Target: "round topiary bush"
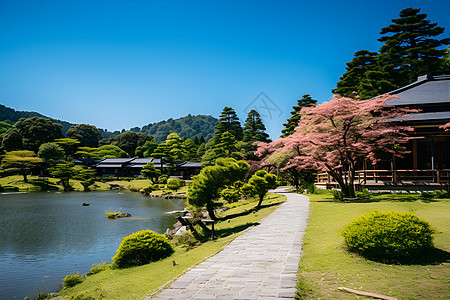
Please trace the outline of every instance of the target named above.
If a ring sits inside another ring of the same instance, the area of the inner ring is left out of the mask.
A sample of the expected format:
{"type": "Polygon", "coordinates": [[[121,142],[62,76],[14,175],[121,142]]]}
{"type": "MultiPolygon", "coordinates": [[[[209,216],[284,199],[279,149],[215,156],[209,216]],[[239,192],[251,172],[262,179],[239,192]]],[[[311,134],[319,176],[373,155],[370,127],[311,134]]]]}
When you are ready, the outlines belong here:
{"type": "Polygon", "coordinates": [[[345,228],[343,235],[350,251],[358,253],[364,257],[373,260],[385,262],[408,262],[413,261],[419,257],[424,251],[433,247],[432,235],[436,232],[428,222],[417,217],[412,213],[382,212],[375,210],[368,214],[362,215],[357,218],[345,228]]]}
{"type": "Polygon", "coordinates": [[[112,258],[114,262],[113,266],[119,268],[124,268],[142,265],[165,258],[171,255],[174,251],[171,245],[164,235],[159,234],[149,230],[143,230],[132,234],[124,238],[123,239],[114,257],[112,258]]]}

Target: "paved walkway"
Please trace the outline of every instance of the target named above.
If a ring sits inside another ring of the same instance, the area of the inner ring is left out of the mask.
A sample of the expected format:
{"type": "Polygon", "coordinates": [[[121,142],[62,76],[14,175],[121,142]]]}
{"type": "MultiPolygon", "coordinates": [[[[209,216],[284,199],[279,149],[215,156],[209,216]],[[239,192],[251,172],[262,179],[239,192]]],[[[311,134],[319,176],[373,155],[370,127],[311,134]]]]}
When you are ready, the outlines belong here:
{"type": "MultiPolygon", "coordinates": [[[[169,288],[163,290],[160,294],[155,296],[158,299],[228,299],[293,299],[296,292],[296,274],[302,251],[302,240],[306,226],[309,209],[309,198],[295,193],[285,193],[287,200],[273,213],[261,221],[260,225],[253,227],[226,246],[221,252],[199,264],[176,280],[169,288]]],[[[275,191],[283,193],[281,189],[275,191]]]]}

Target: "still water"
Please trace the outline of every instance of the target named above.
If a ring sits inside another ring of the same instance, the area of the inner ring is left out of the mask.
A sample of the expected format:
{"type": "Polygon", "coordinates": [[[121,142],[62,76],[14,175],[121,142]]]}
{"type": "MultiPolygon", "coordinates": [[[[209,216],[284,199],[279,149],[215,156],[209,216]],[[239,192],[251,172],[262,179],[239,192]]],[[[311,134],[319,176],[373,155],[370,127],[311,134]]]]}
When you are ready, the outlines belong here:
{"type": "Polygon", "coordinates": [[[84,274],[96,263],[103,261],[110,262],[120,244],[122,238],[134,232],[147,229],[162,233],[176,222],[176,218],[164,212],[184,209],[185,200],[152,198],[129,192],[120,193],[109,192],[37,193],[0,195],[0,299],[22,299],[26,296],[34,297],[40,292],[55,292],[66,275],[76,272],[84,274]],[[131,218],[108,220],[104,213],[108,210],[131,213],[131,218]],[[82,202],[89,202],[90,206],[82,206],[82,202]]]}

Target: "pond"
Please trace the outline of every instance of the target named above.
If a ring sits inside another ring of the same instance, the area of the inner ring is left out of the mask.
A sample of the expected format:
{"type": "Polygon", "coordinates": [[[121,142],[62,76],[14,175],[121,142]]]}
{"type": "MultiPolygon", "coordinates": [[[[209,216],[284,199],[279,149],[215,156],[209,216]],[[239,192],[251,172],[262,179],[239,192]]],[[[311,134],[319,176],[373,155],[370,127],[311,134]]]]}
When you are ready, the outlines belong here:
{"type": "Polygon", "coordinates": [[[22,299],[27,295],[32,298],[40,292],[53,292],[57,290],[65,276],[77,272],[84,274],[96,263],[103,261],[110,262],[123,237],[140,230],[149,229],[162,234],[177,221],[168,211],[183,210],[186,200],[154,198],[143,196],[137,193],[105,191],[107,192],[93,192],[5,194],[0,195],[0,299],[22,299]],[[130,213],[133,217],[124,219],[110,220],[105,216],[105,212],[110,210],[130,213]],[[90,206],[81,206],[85,202],[89,202],[90,206]]]}

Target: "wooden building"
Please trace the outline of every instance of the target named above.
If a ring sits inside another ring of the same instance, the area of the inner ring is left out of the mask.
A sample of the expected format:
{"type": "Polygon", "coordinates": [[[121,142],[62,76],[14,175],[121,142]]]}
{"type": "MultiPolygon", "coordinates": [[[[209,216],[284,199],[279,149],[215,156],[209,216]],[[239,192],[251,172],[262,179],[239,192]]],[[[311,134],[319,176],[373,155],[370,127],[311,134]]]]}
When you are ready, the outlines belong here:
{"type": "Polygon", "coordinates": [[[167,171],[168,176],[178,177],[182,179],[189,179],[200,172],[202,165],[200,162],[176,162],[173,164],[168,164],[164,159],[148,158],[107,158],[100,161],[95,167],[99,175],[105,177],[136,177],[141,176],[141,170],[146,164],[150,162],[154,164],[156,168],[161,168],[167,171]]]}
{"type": "MultiPolygon", "coordinates": [[[[405,185],[428,186],[438,188],[448,185],[450,181],[450,131],[445,132],[440,126],[450,122],[450,75],[435,76],[428,75],[419,77],[416,82],[388,93],[398,97],[385,102],[389,105],[418,109],[421,111],[392,121],[401,122],[414,128],[414,132],[411,132],[411,141],[405,145],[410,152],[403,158],[385,156],[378,164],[374,166],[366,162],[361,162],[358,167],[356,184],[365,185],[405,185]]],[[[335,185],[326,173],[319,173],[317,185],[335,185]]]]}

